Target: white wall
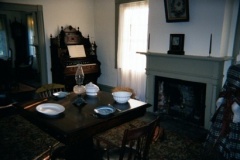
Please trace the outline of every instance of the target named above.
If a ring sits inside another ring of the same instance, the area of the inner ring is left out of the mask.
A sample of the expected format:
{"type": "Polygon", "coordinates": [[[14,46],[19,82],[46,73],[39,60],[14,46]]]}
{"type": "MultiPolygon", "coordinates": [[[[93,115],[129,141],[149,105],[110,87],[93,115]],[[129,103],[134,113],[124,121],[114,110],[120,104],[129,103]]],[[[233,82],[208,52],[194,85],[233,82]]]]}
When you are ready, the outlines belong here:
{"type": "Polygon", "coordinates": [[[150,0],[149,26],[149,32],[151,36],[150,51],[155,52],[167,53],[169,49],[169,44],[170,34],[173,33],[185,34],[185,42],[184,49],[186,55],[199,55],[208,56],[209,48],[210,36],[211,32],[213,34],[212,53],[213,56],[217,56],[220,52],[220,44],[223,21],[224,12],[225,0],[189,0],[189,14],[190,18],[189,22],[170,23],[166,23],[165,18],[165,14],[164,5],[163,1],[155,0],[150,0]]]}
{"type": "Polygon", "coordinates": [[[99,83],[102,84],[110,86],[116,86],[117,84],[117,70],[113,67],[115,67],[115,1],[113,0],[95,0],[95,26],[96,24],[95,30],[96,40],[98,47],[98,58],[101,63],[101,68],[102,74],[99,79],[99,83]]]}
{"type": "Polygon", "coordinates": [[[95,37],[94,26],[94,0],[0,0],[0,2],[14,3],[23,4],[42,5],[43,6],[43,10],[45,33],[46,46],[47,60],[46,65],[47,63],[48,73],[48,81],[51,82],[52,80],[50,66],[51,68],[50,49],[50,33],[54,36],[56,36],[59,32],[61,28],[60,29],[61,26],[65,27],[69,25],[71,25],[74,27],[79,27],[82,33],[85,37],[89,35],[91,37],[95,37]]]}
{"type": "Polygon", "coordinates": [[[211,56],[217,57],[229,55],[228,50],[228,41],[230,37],[231,32],[230,28],[232,23],[235,24],[237,16],[228,12],[235,12],[236,8],[233,8],[233,5],[237,6],[239,5],[234,4],[232,0],[189,0],[189,6],[190,18],[189,22],[173,23],[166,23],[165,18],[165,12],[164,8],[163,1],[155,0],[150,0],[149,31],[151,35],[151,44],[150,51],[154,52],[158,52],[165,53],[169,50],[169,38],[171,33],[178,33],[185,34],[185,42],[184,49],[186,55],[195,55],[208,56],[209,54],[210,35],[213,35],[212,47],[212,51],[211,56]],[[224,46],[221,44],[225,44],[224,46]]]}
{"type": "MultiPolygon", "coordinates": [[[[171,33],[178,33],[185,34],[185,44],[184,49],[186,55],[193,55],[208,56],[209,54],[210,34],[212,33],[213,37],[212,46],[212,51],[211,56],[218,57],[230,55],[231,57],[232,53],[230,53],[233,41],[237,16],[238,6],[239,0],[189,0],[190,22],[166,23],[164,5],[164,0],[149,0],[149,26],[150,40],[150,51],[153,52],[166,53],[169,49],[169,41],[171,33]]],[[[98,55],[102,65],[102,75],[99,80],[99,83],[111,86],[117,86],[117,71],[114,67],[114,60],[115,56],[114,51],[114,22],[115,9],[114,11],[115,1],[113,0],[95,0],[95,27],[96,41],[98,45],[98,55]]]]}

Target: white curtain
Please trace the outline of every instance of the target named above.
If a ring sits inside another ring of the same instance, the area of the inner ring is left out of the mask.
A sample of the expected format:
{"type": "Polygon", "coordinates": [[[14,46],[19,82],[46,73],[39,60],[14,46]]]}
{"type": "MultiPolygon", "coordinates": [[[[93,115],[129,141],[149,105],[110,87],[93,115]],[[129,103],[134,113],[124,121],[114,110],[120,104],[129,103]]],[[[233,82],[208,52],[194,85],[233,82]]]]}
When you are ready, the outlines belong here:
{"type": "Polygon", "coordinates": [[[143,101],[145,101],[146,76],[145,73],[146,63],[146,59],[145,55],[141,55],[135,52],[142,51],[147,51],[147,43],[148,21],[148,5],[147,1],[141,1],[139,2],[125,3],[120,5],[119,19],[118,40],[118,49],[117,53],[118,57],[117,56],[118,62],[118,86],[127,87],[134,89],[137,98],[143,101]]]}

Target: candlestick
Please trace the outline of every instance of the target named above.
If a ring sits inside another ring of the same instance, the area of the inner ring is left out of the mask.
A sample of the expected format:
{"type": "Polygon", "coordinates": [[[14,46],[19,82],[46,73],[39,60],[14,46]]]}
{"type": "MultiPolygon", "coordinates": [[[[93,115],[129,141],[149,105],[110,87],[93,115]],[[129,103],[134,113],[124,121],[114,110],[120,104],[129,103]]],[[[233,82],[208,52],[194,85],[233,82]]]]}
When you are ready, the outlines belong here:
{"type": "Polygon", "coordinates": [[[148,39],[147,50],[151,49],[150,48],[150,34],[149,32],[148,39]]]}
{"type": "Polygon", "coordinates": [[[211,55],[212,43],[212,33],[210,36],[210,40],[209,53],[209,57],[211,55]]]}

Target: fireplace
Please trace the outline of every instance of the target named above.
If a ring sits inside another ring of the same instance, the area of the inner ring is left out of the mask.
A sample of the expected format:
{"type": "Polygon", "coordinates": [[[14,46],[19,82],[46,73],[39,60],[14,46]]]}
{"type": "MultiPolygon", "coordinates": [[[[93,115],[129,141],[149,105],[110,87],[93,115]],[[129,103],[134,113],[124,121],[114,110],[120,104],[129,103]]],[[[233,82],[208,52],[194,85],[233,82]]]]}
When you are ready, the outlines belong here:
{"type": "Polygon", "coordinates": [[[153,110],[154,108],[154,112],[160,115],[165,116],[165,115],[170,117],[179,119],[181,120],[190,122],[198,126],[204,127],[205,105],[206,84],[202,83],[187,81],[176,79],[168,78],[157,76],[155,76],[155,80],[154,105],[153,110]]]}
{"type": "Polygon", "coordinates": [[[205,57],[201,56],[179,55],[172,55],[160,53],[146,52],[148,53],[139,52],[142,54],[146,55],[147,59],[146,72],[147,77],[146,88],[146,101],[153,106],[147,110],[153,112],[154,112],[155,108],[154,100],[156,95],[155,92],[155,85],[156,77],[175,79],[182,81],[187,81],[193,83],[198,83],[204,86],[205,90],[204,98],[205,102],[200,102],[205,104],[204,111],[204,115],[203,120],[200,121],[205,129],[209,129],[211,124],[210,120],[215,111],[215,105],[216,99],[222,87],[223,79],[224,66],[225,62],[231,61],[231,57],[205,57]]]}

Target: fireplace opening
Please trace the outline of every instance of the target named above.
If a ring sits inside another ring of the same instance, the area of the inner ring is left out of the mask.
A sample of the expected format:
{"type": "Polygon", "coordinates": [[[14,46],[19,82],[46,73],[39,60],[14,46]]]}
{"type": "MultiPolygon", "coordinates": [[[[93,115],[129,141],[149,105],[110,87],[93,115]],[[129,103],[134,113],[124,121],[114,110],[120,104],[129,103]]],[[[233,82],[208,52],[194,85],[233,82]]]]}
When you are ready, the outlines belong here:
{"type": "Polygon", "coordinates": [[[187,81],[182,80],[163,77],[157,76],[155,76],[155,84],[154,103],[154,112],[160,114],[172,117],[172,118],[176,118],[195,124],[199,126],[204,126],[205,103],[206,89],[206,84],[202,83],[187,81]]]}

